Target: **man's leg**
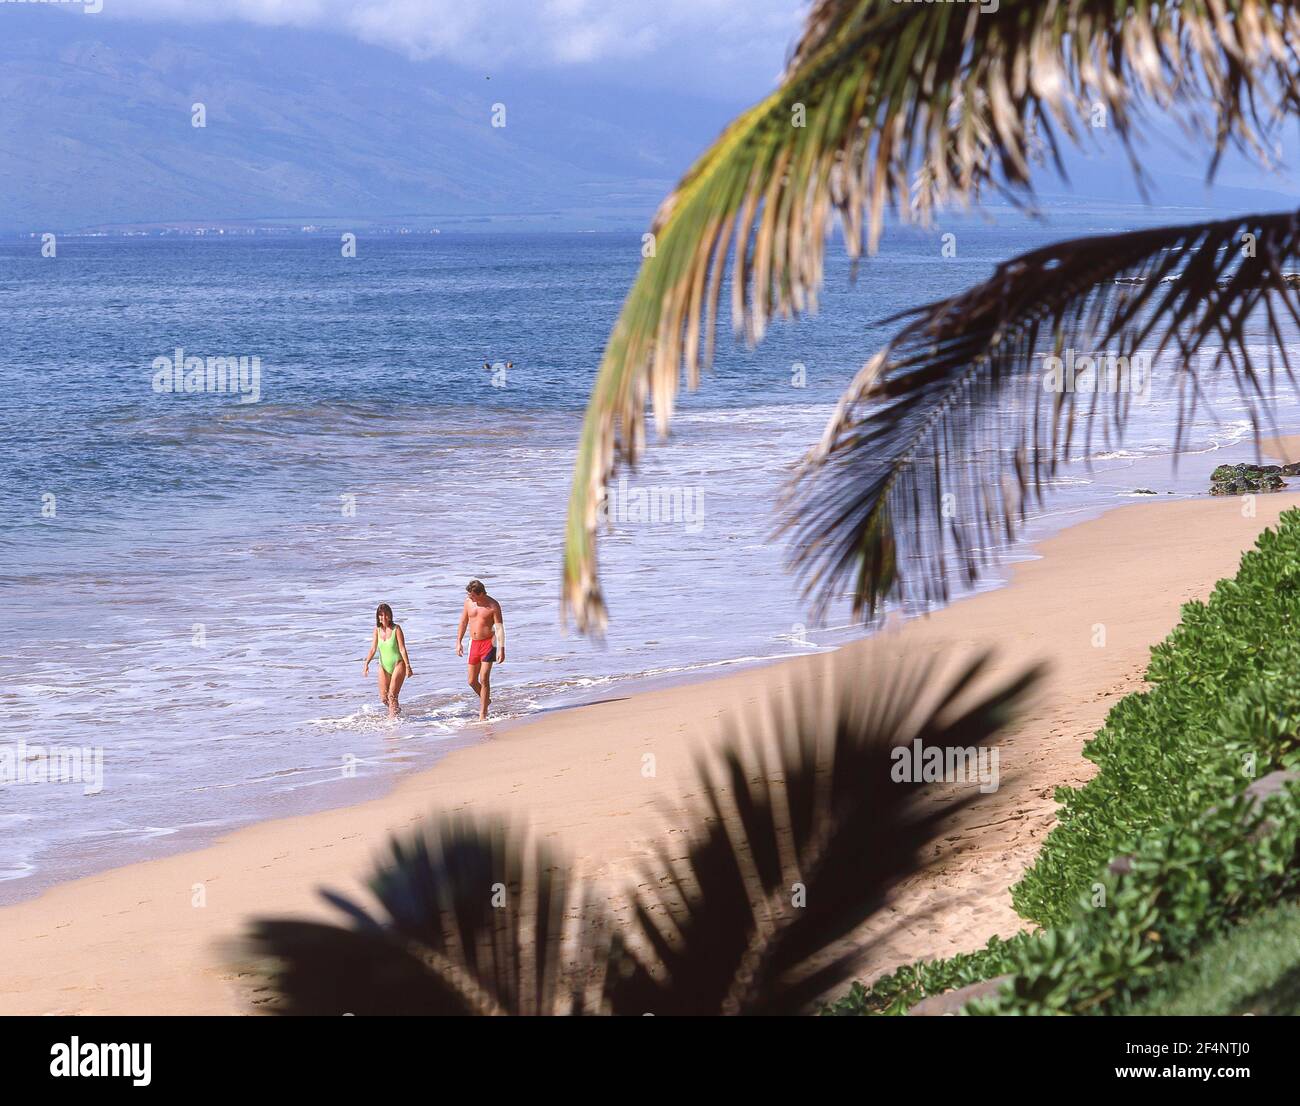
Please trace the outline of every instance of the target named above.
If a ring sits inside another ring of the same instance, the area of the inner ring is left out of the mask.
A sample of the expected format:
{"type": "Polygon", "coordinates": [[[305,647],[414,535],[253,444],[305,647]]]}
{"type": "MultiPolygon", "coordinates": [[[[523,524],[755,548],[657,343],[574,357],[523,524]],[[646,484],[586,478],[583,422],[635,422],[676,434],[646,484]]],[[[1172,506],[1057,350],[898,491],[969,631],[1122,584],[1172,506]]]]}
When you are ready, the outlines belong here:
{"type": "Polygon", "coordinates": [[[479,679],[481,685],[480,696],[481,709],[480,714],[480,720],[486,719],[491,696],[490,691],[490,673],[493,666],[493,661],[484,661],[481,666],[481,671],[479,679]]]}
{"type": "Polygon", "coordinates": [[[468,683],[470,687],[476,695],[480,695],[481,689],[479,680],[480,664],[476,662],[468,664],[468,683]]]}

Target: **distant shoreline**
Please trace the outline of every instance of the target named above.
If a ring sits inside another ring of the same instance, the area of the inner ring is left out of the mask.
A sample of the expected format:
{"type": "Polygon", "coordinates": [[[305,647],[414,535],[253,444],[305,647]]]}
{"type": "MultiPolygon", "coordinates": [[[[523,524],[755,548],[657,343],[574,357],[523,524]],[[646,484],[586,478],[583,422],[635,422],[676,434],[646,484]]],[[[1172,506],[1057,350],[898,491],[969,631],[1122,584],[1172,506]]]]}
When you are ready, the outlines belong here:
{"type": "MultiPolygon", "coordinates": [[[[350,216],[312,214],[254,219],[201,217],[141,222],[102,222],[74,227],[0,227],[0,242],[37,240],[50,231],[71,239],[207,238],[270,239],[336,236],[346,231],[378,237],[449,235],[474,237],[489,234],[550,235],[642,235],[653,212],[608,214],[609,225],[591,226],[578,211],[556,209],[551,211],[350,216]]],[[[1138,203],[1081,201],[1071,195],[1043,193],[1038,199],[1049,200],[1064,237],[1079,230],[1069,224],[1082,218],[1106,221],[1116,219],[1135,225],[1163,225],[1184,218],[1216,215],[1219,209],[1205,204],[1151,206],[1138,203]]],[[[1040,223],[1029,220],[1021,209],[1009,204],[985,204],[975,213],[947,212],[929,229],[899,222],[895,215],[885,223],[893,233],[939,235],[941,228],[987,223],[983,216],[1013,224],[1031,221],[1037,227],[1052,227],[1052,217],[1040,223]]],[[[832,235],[839,235],[839,228],[832,227],[832,235]]]]}

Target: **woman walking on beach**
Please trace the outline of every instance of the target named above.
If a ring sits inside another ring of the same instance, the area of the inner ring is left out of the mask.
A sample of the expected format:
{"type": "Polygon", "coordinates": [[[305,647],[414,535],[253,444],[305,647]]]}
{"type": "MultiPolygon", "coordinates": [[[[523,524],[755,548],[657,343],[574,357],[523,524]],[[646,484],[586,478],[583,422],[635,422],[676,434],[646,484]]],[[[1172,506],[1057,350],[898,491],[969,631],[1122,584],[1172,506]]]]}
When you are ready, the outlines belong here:
{"type": "Polygon", "coordinates": [[[370,650],[365,659],[363,676],[368,676],[370,664],[377,649],[380,656],[380,670],[378,674],[378,685],[381,702],[387,705],[390,719],[397,716],[399,709],[399,691],[405,679],[414,675],[406,648],[403,630],[394,622],[391,607],[383,602],[376,610],[376,626],[372,639],[370,650]]]}

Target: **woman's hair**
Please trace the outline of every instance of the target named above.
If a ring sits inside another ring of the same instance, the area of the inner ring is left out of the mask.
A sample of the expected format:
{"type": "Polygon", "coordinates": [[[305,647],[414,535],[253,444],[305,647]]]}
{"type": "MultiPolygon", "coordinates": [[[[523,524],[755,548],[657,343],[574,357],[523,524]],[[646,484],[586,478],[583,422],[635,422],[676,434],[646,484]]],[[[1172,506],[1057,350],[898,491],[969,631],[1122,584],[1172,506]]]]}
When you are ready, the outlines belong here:
{"type": "Polygon", "coordinates": [[[390,624],[395,624],[391,607],[386,603],[382,603],[377,607],[376,614],[376,627],[383,627],[382,615],[386,614],[390,624]]]}

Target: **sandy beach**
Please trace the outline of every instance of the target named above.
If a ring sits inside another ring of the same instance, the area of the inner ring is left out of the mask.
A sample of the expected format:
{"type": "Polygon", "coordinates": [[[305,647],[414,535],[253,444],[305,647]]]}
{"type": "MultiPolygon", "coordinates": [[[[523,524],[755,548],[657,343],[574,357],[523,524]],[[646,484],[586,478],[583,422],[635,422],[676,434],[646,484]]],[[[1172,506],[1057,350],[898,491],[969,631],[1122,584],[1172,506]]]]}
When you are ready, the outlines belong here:
{"type": "MultiPolygon", "coordinates": [[[[354,894],[389,832],[406,829],[434,810],[508,813],[560,848],[615,898],[663,835],[664,815],[679,807],[690,788],[694,755],[719,737],[718,719],[798,684],[868,676],[878,652],[919,654],[942,648],[997,647],[1001,673],[1046,661],[1052,671],[1034,705],[1002,740],[1002,788],[956,820],[932,867],[903,887],[892,909],[872,922],[873,946],[860,965],[863,980],[910,960],[969,950],[1021,928],[1006,891],[1033,858],[1054,817],[1053,788],[1083,781],[1091,769],[1079,751],[1117,699],[1140,686],[1149,651],[1178,621],[1181,603],[1206,596],[1279,513],[1300,503],[1300,491],[1257,497],[1252,518],[1237,497],[1188,501],[1137,500],[1040,543],[1037,559],[1014,565],[1007,585],[838,652],[760,666],[721,677],[553,713],[492,733],[479,745],[451,753],[433,768],[402,779],[389,795],[358,805],[246,827],[198,851],[131,865],[57,886],[34,900],[0,910],[0,1014],[237,1014],[250,1012],[245,993],[221,962],[220,948],[253,914],[331,915],[315,894],[323,886],[354,894]],[[647,780],[640,771],[643,752],[655,753],[659,777],[647,780]],[[1105,625],[1105,646],[1093,645],[1096,625],[1105,625]]],[[[1282,440],[1273,455],[1300,456],[1300,437],[1282,440]]]]}

